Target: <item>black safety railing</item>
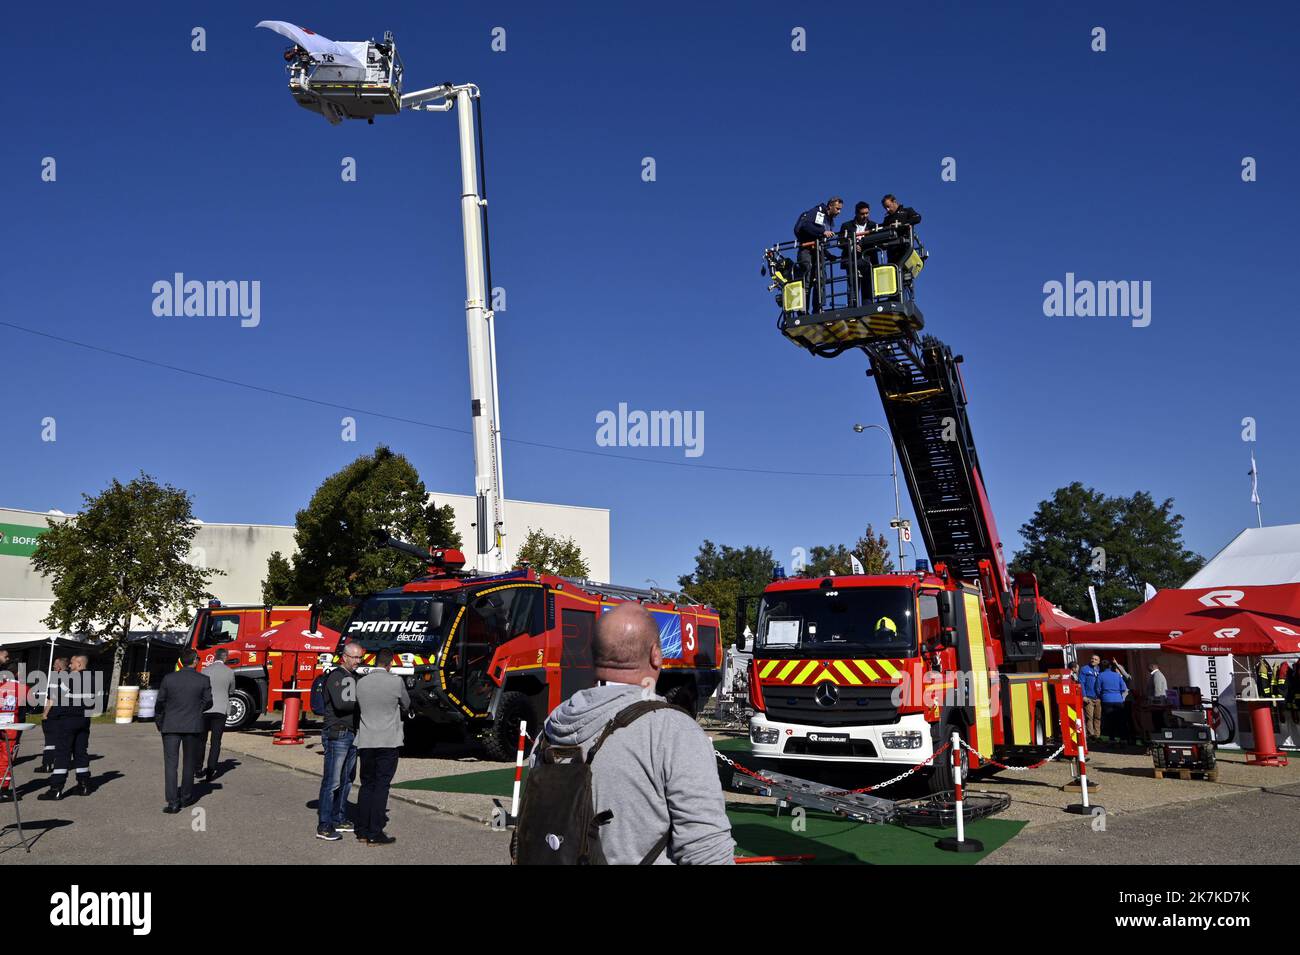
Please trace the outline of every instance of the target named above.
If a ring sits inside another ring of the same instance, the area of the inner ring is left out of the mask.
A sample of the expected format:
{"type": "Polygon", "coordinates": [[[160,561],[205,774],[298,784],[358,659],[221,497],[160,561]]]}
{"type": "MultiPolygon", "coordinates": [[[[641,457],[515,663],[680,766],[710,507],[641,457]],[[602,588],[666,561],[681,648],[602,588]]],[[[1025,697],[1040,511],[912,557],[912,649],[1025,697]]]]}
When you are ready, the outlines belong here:
{"type": "MultiPolygon", "coordinates": [[[[845,231],[833,237],[807,242],[794,240],[779,243],[765,250],[766,265],[764,272],[772,277],[770,289],[784,292],[784,287],[791,282],[801,282],[805,291],[802,313],[809,314],[863,309],[881,300],[894,302],[911,300],[910,278],[902,265],[914,249],[924,258],[925,253],[910,224],[877,228],[859,236],[845,231]],[[873,268],[885,264],[900,265],[893,288],[873,288],[873,268]]],[[[783,294],[778,296],[784,317],[786,311],[783,294]]]]}

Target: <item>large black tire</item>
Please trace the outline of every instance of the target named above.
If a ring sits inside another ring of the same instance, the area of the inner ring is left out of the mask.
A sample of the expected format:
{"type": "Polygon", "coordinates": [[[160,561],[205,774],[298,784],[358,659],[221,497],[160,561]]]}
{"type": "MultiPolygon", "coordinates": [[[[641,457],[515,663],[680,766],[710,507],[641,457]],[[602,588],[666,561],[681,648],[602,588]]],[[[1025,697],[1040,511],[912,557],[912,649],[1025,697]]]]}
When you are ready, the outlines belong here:
{"type": "MultiPolygon", "coordinates": [[[[932,762],[928,780],[929,792],[934,793],[950,792],[955,788],[954,782],[951,750],[947,749],[932,762]]],[[[950,724],[939,724],[934,740],[935,750],[951,741],[952,733],[961,729],[950,724]]],[[[960,762],[963,769],[968,765],[964,749],[960,755],[960,762]]]]}
{"type": "Polygon", "coordinates": [[[258,707],[256,697],[246,689],[236,687],[230,694],[225,727],[227,731],[235,731],[243,729],[252,724],[258,716],[258,707]]]}
{"type": "Polygon", "coordinates": [[[687,684],[678,684],[665,691],[664,698],[669,703],[681,707],[694,718],[698,716],[698,703],[697,694],[694,686],[687,684]]]}
{"type": "Polygon", "coordinates": [[[538,728],[533,725],[536,716],[532,698],[524,693],[507,690],[500,698],[494,721],[481,738],[488,758],[497,761],[514,761],[518,747],[519,733],[519,723],[526,720],[529,724],[529,734],[534,736],[538,728]]]}

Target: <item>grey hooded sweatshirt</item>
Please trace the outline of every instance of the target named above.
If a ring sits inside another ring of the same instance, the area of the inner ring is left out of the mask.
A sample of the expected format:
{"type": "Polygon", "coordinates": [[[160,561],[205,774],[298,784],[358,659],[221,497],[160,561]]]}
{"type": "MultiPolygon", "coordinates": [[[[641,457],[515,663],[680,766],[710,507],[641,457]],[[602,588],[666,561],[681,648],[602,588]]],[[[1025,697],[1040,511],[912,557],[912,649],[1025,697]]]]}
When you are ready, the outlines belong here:
{"type": "MultiPolygon", "coordinates": [[[[654,864],[733,864],[734,846],[711,742],[696,722],[678,710],[663,710],[647,714],[610,735],[592,762],[594,811],[612,810],[613,819],[601,829],[601,844],[608,864],[637,864],[671,828],[669,844],[654,864]]],[[[616,684],[581,690],[555,709],[543,727],[552,745],[580,745],[584,757],[607,723],[622,709],[643,699],[641,687],[616,684]]]]}

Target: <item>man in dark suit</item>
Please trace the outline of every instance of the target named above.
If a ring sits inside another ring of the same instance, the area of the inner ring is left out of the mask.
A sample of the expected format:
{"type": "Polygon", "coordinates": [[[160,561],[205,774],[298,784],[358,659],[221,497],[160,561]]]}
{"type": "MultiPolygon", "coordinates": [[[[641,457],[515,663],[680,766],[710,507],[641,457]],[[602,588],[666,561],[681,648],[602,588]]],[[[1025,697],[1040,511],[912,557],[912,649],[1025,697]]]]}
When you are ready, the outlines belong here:
{"type": "Polygon", "coordinates": [[[161,683],[155,709],[156,722],[163,738],[166,803],[163,813],[175,814],[191,802],[192,785],[204,736],[206,711],[212,707],[213,699],[210,679],[195,670],[197,652],[187,648],[180,655],[181,669],[167,675],[161,683]],[[178,767],[178,756],[183,750],[183,765],[178,767]],[[179,794],[177,786],[178,768],[180,773],[179,794]]]}
{"type": "Polygon", "coordinates": [[[860,200],[855,207],[854,218],[846,222],[839,232],[840,260],[846,272],[850,272],[851,279],[849,301],[851,306],[859,304],[859,297],[857,293],[860,288],[865,290],[865,297],[870,297],[870,269],[875,264],[876,258],[874,251],[864,252],[857,243],[866,235],[879,227],[870,217],[871,210],[869,203],[860,200]],[[853,275],[851,271],[856,263],[858,275],[853,275]]]}

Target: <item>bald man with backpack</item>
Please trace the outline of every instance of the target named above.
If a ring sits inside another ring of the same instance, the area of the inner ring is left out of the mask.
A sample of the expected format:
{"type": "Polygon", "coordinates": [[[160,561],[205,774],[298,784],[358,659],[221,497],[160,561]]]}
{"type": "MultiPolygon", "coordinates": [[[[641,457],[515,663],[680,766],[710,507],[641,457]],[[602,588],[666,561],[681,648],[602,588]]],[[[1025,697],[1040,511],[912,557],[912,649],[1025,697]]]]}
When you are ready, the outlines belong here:
{"type": "Polygon", "coordinates": [[[551,714],[533,754],[517,828],[516,864],[733,864],[735,850],[711,741],[691,716],[653,692],[663,660],[656,621],[640,604],[628,602],[603,615],[597,623],[593,645],[596,686],[577,692],[551,714]]]}

